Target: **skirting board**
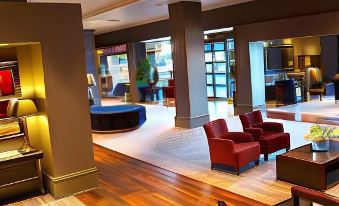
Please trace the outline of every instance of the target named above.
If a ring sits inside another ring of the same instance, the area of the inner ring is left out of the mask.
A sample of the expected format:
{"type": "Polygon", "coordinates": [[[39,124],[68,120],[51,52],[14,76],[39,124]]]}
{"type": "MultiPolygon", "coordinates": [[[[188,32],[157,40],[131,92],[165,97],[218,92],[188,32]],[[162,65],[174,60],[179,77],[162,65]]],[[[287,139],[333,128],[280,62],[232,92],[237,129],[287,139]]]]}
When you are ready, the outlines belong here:
{"type": "Polygon", "coordinates": [[[247,104],[236,104],[236,106],[234,108],[234,115],[237,115],[253,111],[253,105],[247,104]]]}
{"type": "Polygon", "coordinates": [[[98,172],[96,168],[95,167],[89,169],[73,173],[58,177],[53,177],[45,173],[43,173],[43,177],[45,188],[46,189],[51,193],[54,198],[58,198],[71,195],[78,192],[91,189],[97,187],[98,185],[98,172]]]}
{"type": "Polygon", "coordinates": [[[209,114],[205,114],[203,115],[192,117],[175,117],[175,125],[176,127],[187,128],[194,128],[202,126],[204,124],[209,122],[210,121],[210,117],[209,114]]]}

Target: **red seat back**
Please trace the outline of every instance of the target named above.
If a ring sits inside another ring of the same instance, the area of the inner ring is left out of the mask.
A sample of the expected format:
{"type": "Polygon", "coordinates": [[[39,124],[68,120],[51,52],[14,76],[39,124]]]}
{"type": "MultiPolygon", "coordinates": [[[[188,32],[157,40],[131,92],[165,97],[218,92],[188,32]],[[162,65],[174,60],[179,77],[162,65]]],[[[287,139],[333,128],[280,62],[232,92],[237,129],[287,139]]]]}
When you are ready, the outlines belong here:
{"type": "Polygon", "coordinates": [[[249,128],[256,124],[263,123],[263,120],[262,115],[260,110],[255,110],[257,111],[250,112],[243,114],[239,115],[243,128],[249,128]]]}
{"type": "Polygon", "coordinates": [[[206,133],[208,139],[220,137],[223,134],[227,133],[228,131],[227,125],[225,120],[223,119],[218,119],[213,121],[212,121],[204,125],[203,126],[206,133]]]}
{"type": "Polygon", "coordinates": [[[168,82],[168,86],[174,86],[174,79],[169,79],[168,82]]]}

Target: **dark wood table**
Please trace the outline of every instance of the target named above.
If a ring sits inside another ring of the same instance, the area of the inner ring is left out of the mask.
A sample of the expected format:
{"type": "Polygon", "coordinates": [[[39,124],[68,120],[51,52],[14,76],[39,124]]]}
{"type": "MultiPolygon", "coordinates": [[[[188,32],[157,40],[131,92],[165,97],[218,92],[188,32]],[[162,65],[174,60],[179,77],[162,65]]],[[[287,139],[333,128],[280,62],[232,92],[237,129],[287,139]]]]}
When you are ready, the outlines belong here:
{"type": "Polygon", "coordinates": [[[302,146],[285,153],[277,156],[276,161],[276,171],[277,179],[280,180],[314,189],[319,190],[325,190],[335,185],[339,182],[339,141],[330,141],[330,147],[329,151],[325,152],[311,152],[311,144],[302,146]]]}
{"type": "Polygon", "coordinates": [[[31,195],[40,194],[44,193],[41,171],[40,163],[40,159],[44,156],[41,150],[35,150],[31,152],[20,156],[10,157],[6,159],[0,159],[0,205],[16,200],[20,199],[21,197],[25,197],[31,195]]]}

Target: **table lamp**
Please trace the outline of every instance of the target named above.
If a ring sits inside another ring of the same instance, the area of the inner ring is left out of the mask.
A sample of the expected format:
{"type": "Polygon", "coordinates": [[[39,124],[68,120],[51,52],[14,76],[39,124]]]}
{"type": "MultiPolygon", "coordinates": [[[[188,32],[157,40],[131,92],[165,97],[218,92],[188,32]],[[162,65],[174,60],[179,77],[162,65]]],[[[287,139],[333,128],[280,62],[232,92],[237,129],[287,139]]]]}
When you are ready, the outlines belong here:
{"type": "Polygon", "coordinates": [[[88,95],[90,106],[94,105],[94,101],[93,94],[91,88],[92,87],[96,86],[96,84],[93,74],[87,74],[88,91],[88,95]]]}
{"type": "Polygon", "coordinates": [[[24,143],[22,147],[18,150],[21,153],[28,153],[37,149],[35,149],[30,146],[28,132],[27,126],[27,122],[26,117],[29,117],[34,115],[38,113],[36,106],[32,100],[30,99],[27,99],[23,100],[17,100],[14,106],[14,109],[13,114],[15,117],[19,117],[19,120],[20,132],[24,133],[24,143]]]}

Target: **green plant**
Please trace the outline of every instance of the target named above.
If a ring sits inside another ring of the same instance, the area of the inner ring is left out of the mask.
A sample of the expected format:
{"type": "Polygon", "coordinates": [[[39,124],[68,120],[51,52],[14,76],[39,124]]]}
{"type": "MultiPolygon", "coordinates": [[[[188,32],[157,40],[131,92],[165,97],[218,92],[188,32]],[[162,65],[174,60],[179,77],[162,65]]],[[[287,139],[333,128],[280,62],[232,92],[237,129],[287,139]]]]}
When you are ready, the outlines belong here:
{"type": "Polygon", "coordinates": [[[339,128],[331,126],[314,125],[310,127],[309,132],[309,133],[304,136],[305,139],[310,141],[317,142],[328,140],[335,138],[337,138],[339,135],[339,128]]]}
{"type": "Polygon", "coordinates": [[[140,60],[138,64],[137,75],[137,80],[148,82],[150,73],[151,66],[148,59],[142,59],[144,60],[140,60]]]}

